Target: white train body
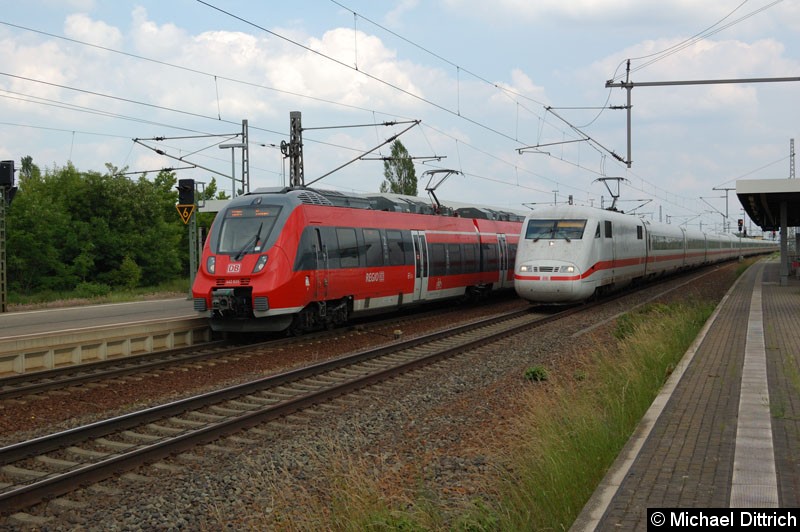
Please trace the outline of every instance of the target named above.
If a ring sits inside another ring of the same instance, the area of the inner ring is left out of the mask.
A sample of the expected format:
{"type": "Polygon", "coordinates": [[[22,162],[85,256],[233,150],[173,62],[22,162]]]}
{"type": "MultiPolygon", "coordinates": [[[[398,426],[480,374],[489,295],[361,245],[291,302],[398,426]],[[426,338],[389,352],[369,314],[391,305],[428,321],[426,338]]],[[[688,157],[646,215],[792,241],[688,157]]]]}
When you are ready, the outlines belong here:
{"type": "Polygon", "coordinates": [[[622,288],[635,281],[644,280],[680,270],[732,259],[743,256],[770,252],[778,248],[775,243],[723,234],[712,234],[671,225],[650,222],[631,215],[589,207],[571,206],[557,206],[536,210],[527,216],[522,226],[515,266],[514,286],[519,296],[532,302],[551,303],[571,303],[583,301],[597,294],[622,288]]]}

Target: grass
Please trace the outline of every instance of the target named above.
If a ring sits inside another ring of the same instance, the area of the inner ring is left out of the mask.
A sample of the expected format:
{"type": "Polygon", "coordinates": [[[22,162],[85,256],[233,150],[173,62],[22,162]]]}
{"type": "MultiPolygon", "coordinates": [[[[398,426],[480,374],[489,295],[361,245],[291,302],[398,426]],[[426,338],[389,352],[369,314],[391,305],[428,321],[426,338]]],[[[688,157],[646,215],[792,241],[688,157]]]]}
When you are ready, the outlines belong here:
{"type": "Polygon", "coordinates": [[[474,501],[472,507],[455,516],[436,504],[436,496],[423,486],[402,501],[381,498],[380,479],[364,474],[364,469],[342,461],[333,468],[341,481],[332,494],[333,502],[329,525],[334,530],[446,530],[565,530],[570,527],[666,380],[713,310],[710,304],[694,306],[652,304],[619,319],[615,332],[616,344],[584,355],[580,370],[529,386],[520,402],[523,406],[495,459],[497,474],[488,476],[483,499],[474,501]]]}
{"type": "Polygon", "coordinates": [[[114,303],[136,301],[161,297],[180,297],[189,293],[189,284],[188,279],[178,279],[155,286],[127,289],[117,288],[91,283],[84,283],[73,291],[44,291],[31,295],[27,295],[11,292],[8,295],[9,310],[26,310],[40,308],[50,308],[93,304],[114,303]]]}
{"type": "Polygon", "coordinates": [[[494,510],[499,518],[500,528],[506,530],[559,530],[568,529],[626,442],[641,418],[713,309],[710,305],[693,308],[682,306],[650,305],[639,311],[628,314],[619,320],[614,334],[618,341],[617,349],[600,349],[588,357],[589,366],[593,368],[584,380],[563,385],[544,397],[533,393],[527,399],[527,407],[518,421],[518,432],[506,459],[509,470],[516,473],[502,477],[499,504],[494,510]]]}

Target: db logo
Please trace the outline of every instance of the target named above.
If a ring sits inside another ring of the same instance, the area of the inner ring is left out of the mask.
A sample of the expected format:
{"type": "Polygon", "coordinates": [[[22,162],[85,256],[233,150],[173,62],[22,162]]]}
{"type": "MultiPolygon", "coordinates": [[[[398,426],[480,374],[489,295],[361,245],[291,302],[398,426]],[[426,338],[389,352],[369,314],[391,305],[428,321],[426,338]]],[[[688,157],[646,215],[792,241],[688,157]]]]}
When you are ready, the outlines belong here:
{"type": "Polygon", "coordinates": [[[227,271],[227,273],[239,273],[241,269],[241,264],[239,263],[235,263],[237,264],[228,264],[227,271]]]}

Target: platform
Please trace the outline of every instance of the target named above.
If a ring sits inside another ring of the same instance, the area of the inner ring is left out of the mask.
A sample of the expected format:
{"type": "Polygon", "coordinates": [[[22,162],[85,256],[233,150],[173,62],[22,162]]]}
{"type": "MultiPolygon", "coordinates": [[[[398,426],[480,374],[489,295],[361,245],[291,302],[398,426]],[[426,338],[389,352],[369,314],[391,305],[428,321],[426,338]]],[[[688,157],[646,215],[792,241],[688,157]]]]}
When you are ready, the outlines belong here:
{"type": "Polygon", "coordinates": [[[800,281],[791,278],[787,287],[780,284],[780,261],[763,259],[749,268],[729,291],[682,360],[571,529],[575,531],[647,530],[647,508],[788,508],[800,506],[800,281]]]}
{"type": "Polygon", "coordinates": [[[0,314],[0,378],[25,373],[152,352],[206,342],[211,339],[211,333],[206,320],[193,311],[191,301],[185,298],[177,299],[96,305],[0,314]]]}

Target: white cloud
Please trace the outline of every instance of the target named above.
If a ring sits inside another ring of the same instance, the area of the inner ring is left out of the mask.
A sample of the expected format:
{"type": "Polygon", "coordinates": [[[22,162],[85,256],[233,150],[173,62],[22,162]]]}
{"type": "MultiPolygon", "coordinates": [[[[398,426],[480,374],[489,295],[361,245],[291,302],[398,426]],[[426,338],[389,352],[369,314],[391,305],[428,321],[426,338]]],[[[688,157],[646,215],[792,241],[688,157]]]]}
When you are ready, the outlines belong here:
{"type": "MultiPolygon", "coordinates": [[[[242,118],[250,121],[253,142],[280,143],[288,129],[288,111],[301,110],[305,127],[356,124],[402,117],[422,119],[423,123],[400,138],[414,155],[446,155],[441,162],[417,166],[419,173],[433,167],[456,168],[473,177],[452,178],[441,193],[444,198],[491,202],[550,200],[556,188],[560,193],[599,197],[605,191],[593,181],[600,173],[642,176],[650,192],[657,182],[674,194],[681,182],[689,193],[707,195],[710,186],[763,164],[765,157],[781,156],[791,135],[797,134],[796,84],[639,88],[633,90],[633,169],[629,172],[584,142],[550,147],[551,156],[515,153],[520,144],[570,139],[569,127],[544,111],[541,106],[601,106],[609,94],[603,83],[626,58],[644,57],[672,46],[728,13],[737,3],[724,2],[607,0],[597,1],[448,0],[430,5],[414,0],[399,0],[388,7],[372,3],[368,9],[414,43],[440,54],[439,58],[366,23],[354,24],[339,8],[298,11],[254,8],[253,17],[275,33],[336,59],[340,65],[271,34],[215,16],[191,18],[144,0],[149,10],[122,2],[117,9],[87,5],[40,29],[187,68],[181,69],[0,26],[0,59],[9,73],[117,96],[111,100],[0,76],[0,88],[51,98],[164,125],[114,119],[0,97],[6,122],[31,124],[15,135],[0,127],[0,149],[8,159],[31,150],[37,164],[60,163],[71,155],[80,169],[103,170],[103,162],[153,169],[162,158],[130,143],[130,137],[236,131],[242,118]],[[127,103],[120,99],[162,106],[182,113],[127,103]],[[54,140],[35,127],[59,129],[54,140]],[[87,139],[86,131],[106,135],[87,139]],[[424,97],[431,105],[401,91],[424,97]]],[[[634,73],[633,81],[785,76],[800,72],[788,28],[799,28],[787,13],[797,13],[798,2],[786,3],[634,73]]],[[[401,129],[373,128],[307,132],[305,153],[309,178],[331,169],[401,129]]],[[[605,111],[586,131],[617,154],[625,151],[625,112],[605,111]]],[[[376,191],[383,171],[379,162],[360,162],[322,183],[376,191]]],[[[275,185],[282,162],[275,149],[252,148],[251,177],[257,186],[275,185]]],[[[197,154],[214,167],[229,173],[230,153],[213,147],[197,154]]],[[[599,111],[558,111],[573,124],[589,123],[599,111]]],[[[169,148],[184,155],[200,148],[172,142],[169,148]]],[[[625,91],[614,88],[609,104],[623,105],[625,91]]]]}
{"type": "MultiPolygon", "coordinates": [[[[479,0],[444,0],[445,5],[450,9],[461,14],[493,20],[522,20],[530,22],[585,24],[590,22],[594,24],[612,24],[622,27],[635,24],[654,26],[689,20],[709,25],[729,14],[736,6],[725,0],[706,0],[700,3],[695,0],[538,0],[497,0],[490,2],[479,0]]],[[[746,8],[736,12],[740,14],[748,12],[746,8]]]]}
{"type": "Polygon", "coordinates": [[[132,33],[131,37],[134,41],[136,50],[145,57],[162,58],[179,55],[182,46],[186,44],[189,39],[187,32],[171,23],[164,24],[160,26],[148,18],[147,10],[142,7],[135,7],[132,13],[132,33]]]}
{"type": "Polygon", "coordinates": [[[386,22],[391,26],[401,26],[403,17],[417,8],[419,4],[419,0],[400,0],[394,8],[385,15],[386,22]]]}
{"type": "Polygon", "coordinates": [[[81,13],[68,16],[64,25],[64,34],[69,37],[74,39],[99,45],[110,48],[120,48],[122,41],[122,35],[120,30],[101,21],[95,21],[85,14],[81,13]]]}

